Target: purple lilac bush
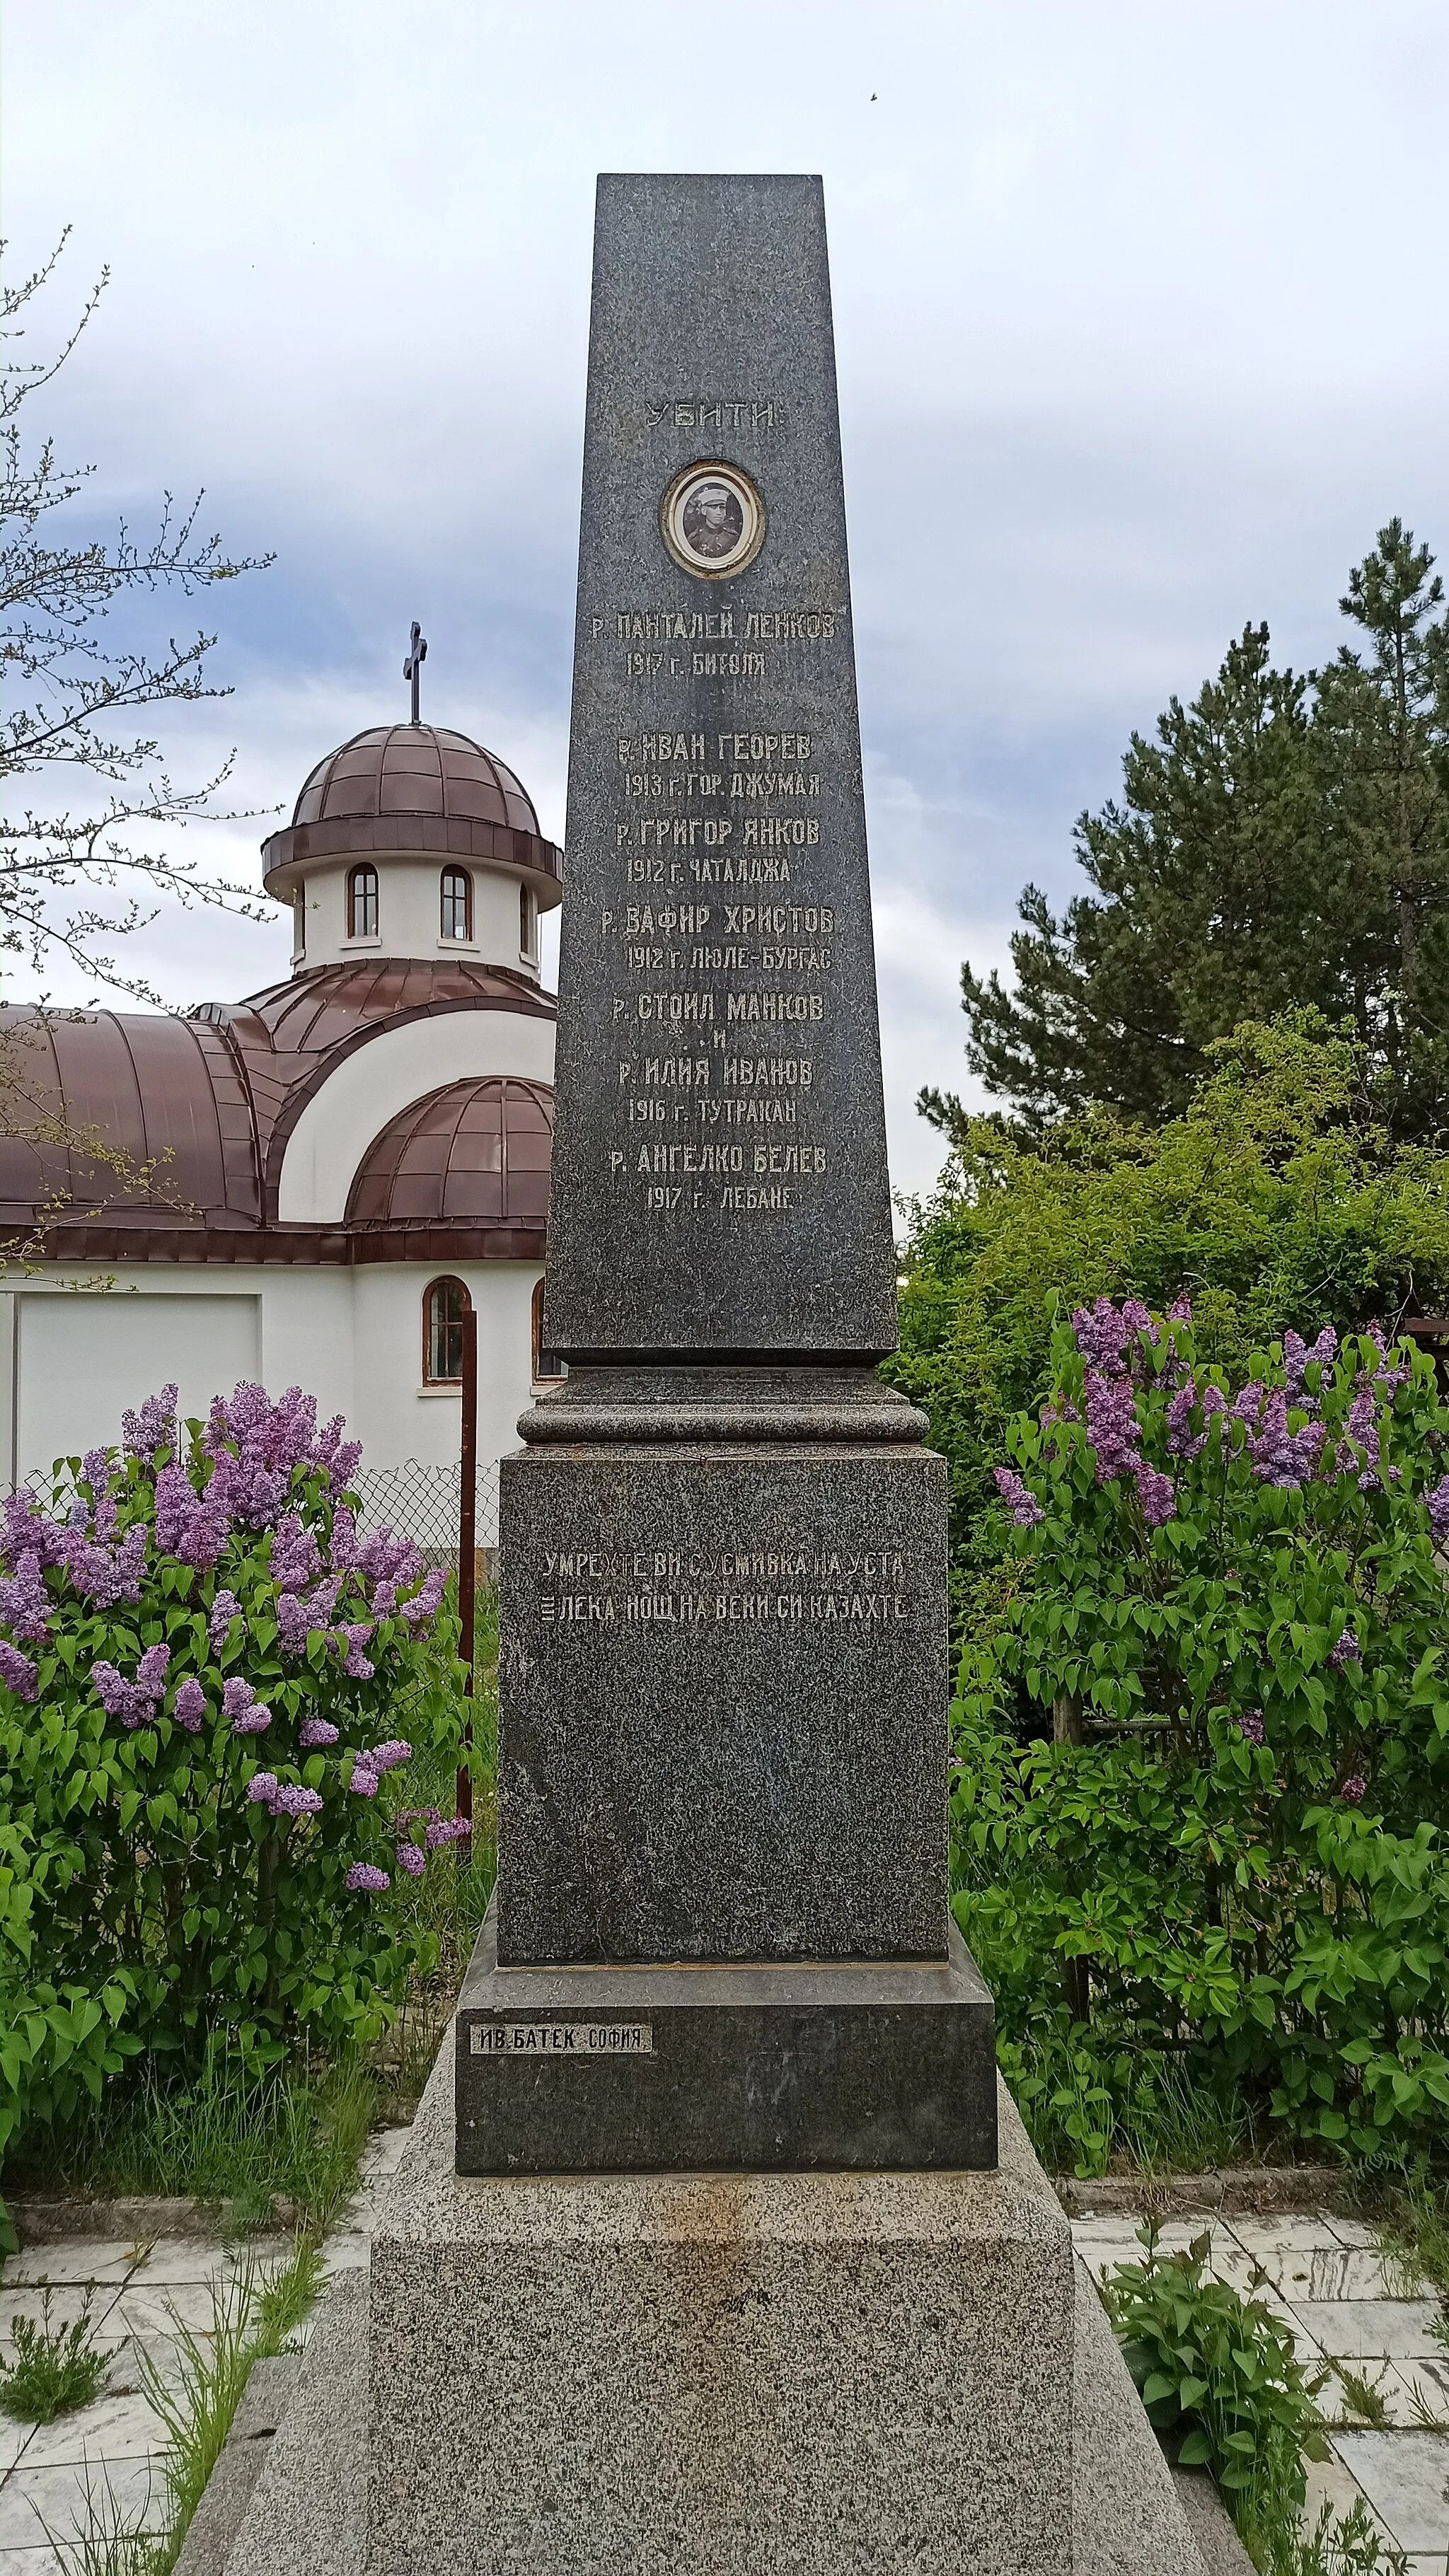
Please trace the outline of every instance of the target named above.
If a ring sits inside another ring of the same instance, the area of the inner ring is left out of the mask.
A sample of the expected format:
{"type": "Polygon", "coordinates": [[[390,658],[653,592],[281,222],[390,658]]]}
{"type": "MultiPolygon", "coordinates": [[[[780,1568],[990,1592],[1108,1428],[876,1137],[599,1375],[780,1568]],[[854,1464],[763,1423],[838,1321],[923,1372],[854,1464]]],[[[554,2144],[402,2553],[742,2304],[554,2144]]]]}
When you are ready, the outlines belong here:
{"type": "Polygon", "coordinates": [[[374,2035],[426,1944],[401,1932],[377,1899],[467,1828],[415,1810],[400,1817],[381,1784],[407,1766],[415,1742],[450,1749],[459,1742],[455,1619],[443,1603],[444,1576],[386,1528],[359,1535],[349,1484],[360,1450],[295,1387],[276,1402],[246,1383],[212,1403],[207,1421],[178,1426],[174,1386],[124,1416],[121,1449],[93,1449],[61,1474],[47,1510],[26,1493],[9,1496],[0,1513],[0,2138],[19,2104],[54,2108],[62,2069],[94,2090],[126,2051],[146,2047],[200,2056],[210,2038],[268,2057],[302,2029],[327,2044],[374,2035]]]}
{"type": "Polygon", "coordinates": [[[1159,1319],[1140,1303],[1097,1301],[1055,1339],[1053,1392],[1037,1417],[1019,1416],[997,1482],[1018,1562],[998,1632],[965,1655],[957,1704],[953,1810],[959,1914],[993,1978],[1012,2071],[1029,2086],[1035,2034],[1057,2019],[1079,2060],[1089,2032],[1095,2080],[1116,2051],[1130,2090],[1147,2053],[1225,2074],[1300,2134],[1363,2151],[1440,2134],[1449,2100],[1449,1872],[1442,1835],[1449,1804],[1449,1422],[1429,1359],[1371,1329],[1343,1342],[1328,1328],[1310,1345],[1293,1332],[1252,1359],[1238,1384],[1198,1359],[1185,1300],[1159,1319]]]}

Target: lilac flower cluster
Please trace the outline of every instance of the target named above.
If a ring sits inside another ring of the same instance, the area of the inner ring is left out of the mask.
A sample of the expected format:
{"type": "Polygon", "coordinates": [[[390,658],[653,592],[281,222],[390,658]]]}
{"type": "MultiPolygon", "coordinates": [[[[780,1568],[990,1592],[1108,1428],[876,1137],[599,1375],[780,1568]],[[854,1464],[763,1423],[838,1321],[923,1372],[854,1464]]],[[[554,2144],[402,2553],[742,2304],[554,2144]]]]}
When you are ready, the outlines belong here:
{"type": "Polygon", "coordinates": [[[1342,1672],[1351,1664],[1360,1664],[1362,1659],[1362,1649],[1353,1631],[1345,1626],[1329,1653],[1328,1661],[1335,1670],[1342,1672]]]}
{"type": "Polygon", "coordinates": [[[1174,1517],[1176,1506],[1176,1491],[1171,1478],[1143,1462],[1139,1462],[1135,1477],[1139,1503],[1148,1526],[1154,1528],[1163,1526],[1174,1517]]]}
{"type": "Polygon", "coordinates": [[[381,1775],[411,1758],[412,1745],[400,1739],[391,1739],[370,1750],[363,1750],[354,1755],[348,1786],[352,1792],[369,1798],[376,1795],[381,1775]]]}
{"type": "Polygon", "coordinates": [[[227,1679],[223,1688],[222,1713],[232,1721],[232,1732],[236,1735],[252,1735],[266,1730],[271,1720],[271,1710],[255,1696],[251,1683],[237,1674],[227,1679]]]}
{"type": "Polygon", "coordinates": [[[210,1570],[219,1560],[233,1528],[225,1494],[214,1474],[203,1492],[198,1493],[183,1466],[171,1461],[158,1472],[155,1487],[155,1532],[158,1549],[199,1571],[210,1570]]]}
{"type": "MultiPolygon", "coordinates": [[[[1313,1419],[1290,1434],[1288,1427],[1288,1397],[1283,1390],[1268,1391],[1256,1418],[1257,1428],[1248,1432],[1245,1445],[1256,1478],[1280,1488],[1299,1489],[1312,1478],[1326,1434],[1323,1424],[1313,1419]]],[[[1252,1390],[1262,1397],[1265,1391],[1259,1387],[1252,1390]]]]}
{"type": "Polygon", "coordinates": [[[1013,1520],[1018,1527],[1033,1527],[1044,1519],[1044,1509],[1016,1471],[1006,1466],[994,1469],[994,1480],[999,1493],[1011,1510],[1013,1520]]]}
{"type": "Polygon", "coordinates": [[[369,1863],[355,1863],[347,1871],[344,1883],[347,1889],[354,1892],[373,1893],[383,1893],[390,1885],[389,1874],[384,1870],[369,1863]]]}
{"type": "Polygon", "coordinates": [[[38,1696],[38,1674],[36,1664],[8,1642],[0,1641],[0,1682],[17,1697],[26,1702],[34,1703],[38,1696]]]}
{"type": "Polygon", "coordinates": [[[1255,1747],[1263,1744],[1265,1737],[1265,1729],[1261,1710],[1254,1710],[1237,1713],[1230,1717],[1229,1723],[1244,1740],[1255,1747]]]}
{"type": "Polygon", "coordinates": [[[1194,1434],[1191,1427],[1193,1409],[1199,1400],[1195,1382],[1189,1371],[1169,1401],[1167,1408],[1167,1447],[1169,1454],[1190,1462],[1198,1456],[1205,1444],[1211,1419],[1227,1410],[1226,1399],[1218,1387],[1210,1383],[1202,1390],[1200,1404],[1202,1429],[1194,1434]]]}
{"type": "Polygon", "coordinates": [[[1337,1353],[1337,1336],[1332,1327],[1325,1325],[1311,1345],[1290,1328],[1283,1335],[1285,1391],[1289,1405],[1300,1408],[1310,1407],[1313,1401],[1306,1388],[1306,1370],[1312,1364],[1326,1370],[1332,1367],[1337,1353]]]}
{"type": "Polygon", "coordinates": [[[1347,1438],[1357,1445],[1362,1466],[1357,1479],[1360,1490],[1368,1491],[1380,1488],[1381,1446],[1373,1384],[1362,1374],[1356,1383],[1357,1389],[1345,1423],[1347,1438]]]}
{"type": "Polygon", "coordinates": [[[134,1682],[127,1682],[114,1664],[102,1658],[90,1666],[90,1676],[107,1715],[118,1718],[130,1730],[152,1723],[164,1695],[171,1649],[159,1643],[144,1651],[138,1663],[134,1682]]]}
{"type": "Polygon", "coordinates": [[[1129,1348],[1138,1337],[1151,1330],[1151,1317],[1146,1307],[1136,1300],[1127,1300],[1119,1311],[1107,1298],[1098,1298],[1091,1309],[1079,1307],[1072,1311],[1072,1327],[1077,1349],[1087,1367],[1110,1377],[1121,1377],[1127,1366],[1129,1348]]]}
{"type": "Polygon", "coordinates": [[[229,1398],[213,1398],[201,1448],[215,1462],[209,1492],[220,1483],[220,1496],[233,1518],[256,1533],[274,1527],[281,1515],[297,1467],[320,1473],[332,1490],[344,1488],[361,1455],[360,1444],[343,1442],[341,1416],[318,1430],[315,1400],[294,1385],[274,1404],[261,1386],[241,1383],[229,1398]]]}
{"type": "Polygon", "coordinates": [[[20,1556],[14,1577],[0,1581],[0,1615],[15,1636],[30,1642],[42,1642],[50,1635],[49,1616],[52,1605],[44,1583],[39,1552],[31,1548],[20,1556]]]}
{"type": "Polygon", "coordinates": [[[1132,1386],[1126,1378],[1109,1376],[1089,1367],[1085,1377],[1084,1396],[1087,1434],[1096,1457],[1096,1475],[1099,1486],[1124,1473],[1134,1473],[1141,1464],[1140,1435],[1132,1386]]]}
{"type": "Polygon", "coordinates": [[[1443,1548],[1449,1541],[1449,1475],[1445,1475],[1435,1487],[1426,1491],[1423,1498],[1435,1547],[1443,1548]]]}
{"type": "Polygon", "coordinates": [[[246,1791],[247,1802],[267,1805],[273,1817],[285,1816],[292,1820],[319,1813],[324,1805],[320,1792],[298,1784],[279,1783],[275,1774],[262,1769],[253,1774],[246,1791]]]}
{"type": "Polygon", "coordinates": [[[424,1840],[428,1849],[438,1848],[455,1841],[466,1840],[472,1835],[471,1821],[463,1817],[444,1818],[436,1807],[428,1806],[400,1811],[394,1821],[395,1829],[399,1830],[411,1823],[423,1822],[426,1826],[424,1840]]]}
{"type": "Polygon", "coordinates": [[[1340,1785],[1338,1795],[1344,1801],[1353,1805],[1360,1804],[1366,1794],[1367,1782],[1362,1776],[1353,1775],[1344,1779],[1340,1785]]]}
{"type": "Polygon", "coordinates": [[[159,1394],[145,1399],[138,1410],[125,1409],[122,1415],[122,1433],[125,1454],[149,1466],[157,1448],[175,1449],[177,1430],[178,1385],[172,1381],[159,1394]]]}

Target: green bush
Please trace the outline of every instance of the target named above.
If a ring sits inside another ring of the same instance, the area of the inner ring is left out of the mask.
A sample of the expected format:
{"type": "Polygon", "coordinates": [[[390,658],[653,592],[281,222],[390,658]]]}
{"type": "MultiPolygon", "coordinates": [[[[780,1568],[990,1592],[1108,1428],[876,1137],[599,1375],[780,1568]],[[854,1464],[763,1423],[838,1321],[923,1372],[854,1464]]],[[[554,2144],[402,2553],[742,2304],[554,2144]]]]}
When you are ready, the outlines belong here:
{"type": "Polygon", "coordinates": [[[1056,1387],[1040,1418],[1018,1417],[998,1483],[1015,1525],[1011,1586],[995,1634],[963,1657],[955,1718],[952,1809],[957,1915],[995,1986],[1008,2075],[1023,2084],[1024,2106],[1068,2137],[1080,2171],[1100,2170],[1117,2130],[1151,2126],[1151,2094],[1175,2064],[1203,2077],[1230,2122],[1234,2101],[1265,2104],[1287,2132],[1360,2154],[1429,2144],[1449,2102],[1449,1870],[1439,1836],[1449,1775],[1444,1572],[1436,1550],[1449,1531],[1449,1425],[1428,1359],[1366,1335],[1339,1348],[1330,1329],[1310,1350],[1295,1334],[1251,1358],[1241,1385],[1199,1360],[1185,1306],[1166,1321],[1102,1301],[1055,1338],[1056,1387]]]}
{"type": "Polygon", "coordinates": [[[404,1805],[399,1778],[414,1749],[455,1759],[459,1733],[455,1620],[443,1604],[443,1577],[385,1530],[359,1539],[347,1483],[359,1455],[296,1389],[272,1405],[260,1388],[241,1387],[178,1438],[174,1387],[127,1418],[124,1451],[94,1450],[60,1470],[49,1514],[23,1493],[5,1505],[0,1654],[0,2149],[21,2118],[60,2120],[138,2050],[198,2070],[218,2045],[232,2061],[275,2063],[300,2034],[330,2049],[375,2036],[413,1970],[431,1966],[430,1938],[377,1899],[459,1831],[436,1807],[404,1805]]]}
{"type": "Polygon", "coordinates": [[[1192,1295],[1198,1351],[1233,1370],[1290,1327],[1312,1339],[1324,1324],[1350,1331],[1370,1317],[1449,1306],[1449,1155],[1394,1144],[1382,1130],[1366,1050],[1306,1011],[1263,1025],[1248,1024],[1208,1051],[1212,1068],[1185,1113],[1155,1130],[1100,1111],[1075,1117],[1030,1146],[994,1118],[969,1121],[935,1195],[912,1208],[901,1302],[901,1350],[882,1372],[929,1412],[932,1441],[951,1465],[953,1582],[958,1627],[993,1616],[1003,1582],[990,1476],[1016,1412],[1039,1402],[1049,1382],[1052,1329],[1077,1303],[1132,1294],[1161,1309],[1185,1289],[1192,1295]]]}
{"type": "Polygon", "coordinates": [[[1294,2539],[1306,2492],[1305,2460],[1329,2455],[1314,2400],[1328,2373],[1310,2378],[1297,2361],[1291,2329],[1259,2299],[1245,2299],[1227,2285],[1202,2277],[1212,2248],[1206,2232],[1181,2253],[1161,2255],[1155,2225],[1138,2230],[1147,2252],[1143,2262],[1115,2267],[1103,2287],[1104,2301],[1147,2412],[1170,2454],[1184,2466],[1207,2466],[1229,2503],[1238,2530],[1265,2572],[1291,2565],[1294,2539]]]}

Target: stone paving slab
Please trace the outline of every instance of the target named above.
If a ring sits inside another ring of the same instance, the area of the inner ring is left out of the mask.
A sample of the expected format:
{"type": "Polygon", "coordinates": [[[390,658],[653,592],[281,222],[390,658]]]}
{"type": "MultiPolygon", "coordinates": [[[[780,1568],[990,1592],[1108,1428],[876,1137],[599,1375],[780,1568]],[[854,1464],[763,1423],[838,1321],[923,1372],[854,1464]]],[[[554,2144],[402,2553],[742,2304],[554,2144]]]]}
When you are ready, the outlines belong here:
{"type": "Polygon", "coordinates": [[[1293,2301],[1288,2304],[1306,2332],[1314,2336],[1324,2353],[1354,2360],[1365,2357],[1391,2359],[1434,2358],[1445,2350],[1436,2333],[1443,2316],[1436,2300],[1421,2298],[1391,2299],[1382,2298],[1351,2301],[1293,2301]]]}
{"type": "Polygon", "coordinates": [[[1422,2433],[1365,2431],[1336,2435],[1334,2447],[1402,2548],[1420,2553],[1449,2555],[1449,2436],[1422,2433]]]}

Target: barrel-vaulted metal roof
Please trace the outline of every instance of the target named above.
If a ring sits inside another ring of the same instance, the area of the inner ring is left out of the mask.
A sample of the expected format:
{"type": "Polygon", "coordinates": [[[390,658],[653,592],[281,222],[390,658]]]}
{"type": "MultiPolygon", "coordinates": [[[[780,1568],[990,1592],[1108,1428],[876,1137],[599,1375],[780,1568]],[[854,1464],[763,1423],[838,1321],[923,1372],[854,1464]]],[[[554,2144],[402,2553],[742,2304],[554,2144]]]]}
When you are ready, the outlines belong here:
{"type": "MultiPolygon", "coordinates": [[[[431,962],[369,960],[307,971],[235,1005],[208,1005],[188,1016],[11,1008],[0,1014],[0,1071],[11,1132],[0,1134],[0,1240],[40,1239],[52,1259],[331,1262],[448,1258],[542,1259],[547,1157],[542,1188],[523,1182],[546,1086],[508,1083],[508,1185],[495,1209],[485,1192],[474,1207],[456,1190],[417,1220],[404,1213],[408,1192],[394,1185],[386,1218],[376,1211],[328,1228],[279,1222],[276,1191],[286,1141],[301,1110],[341,1059],[388,1027],[444,1014],[489,1010],[553,1019],[555,1001],[529,979],[500,967],[448,959],[431,962]]],[[[394,1121],[367,1159],[368,1167],[400,1122],[394,1121]]]]}

